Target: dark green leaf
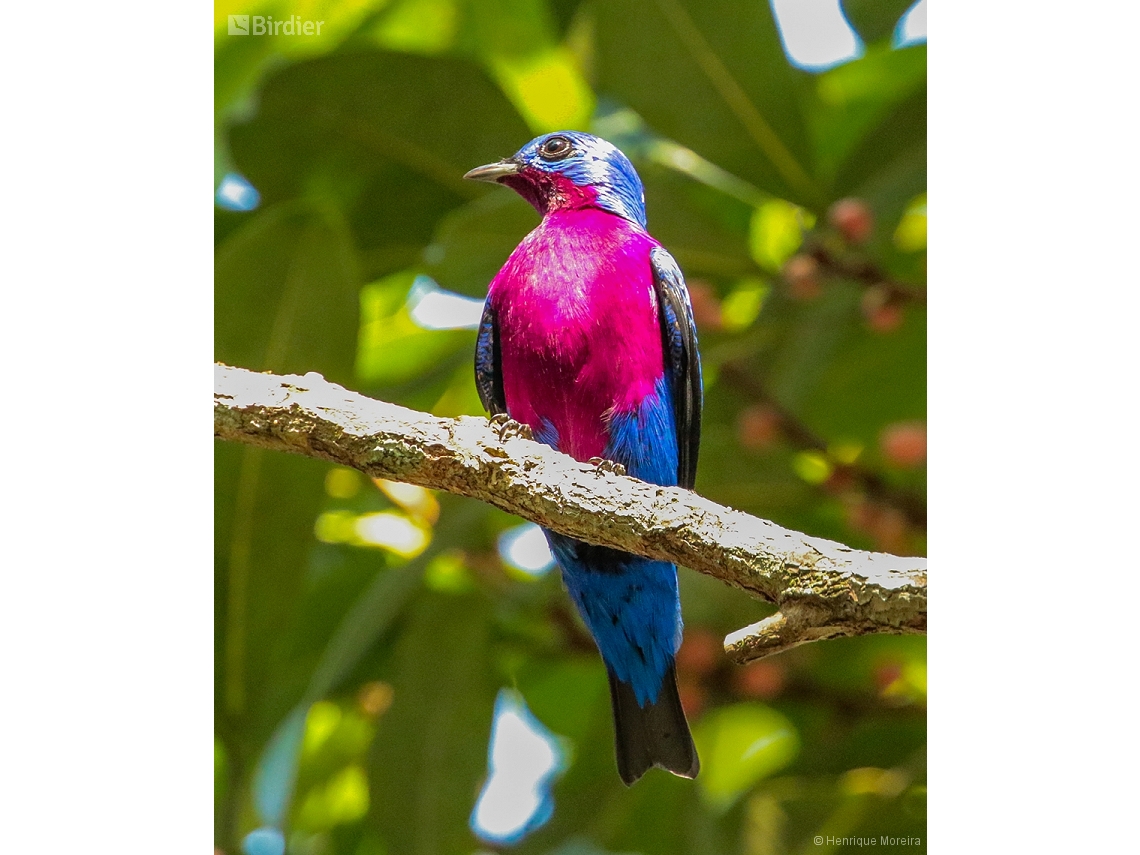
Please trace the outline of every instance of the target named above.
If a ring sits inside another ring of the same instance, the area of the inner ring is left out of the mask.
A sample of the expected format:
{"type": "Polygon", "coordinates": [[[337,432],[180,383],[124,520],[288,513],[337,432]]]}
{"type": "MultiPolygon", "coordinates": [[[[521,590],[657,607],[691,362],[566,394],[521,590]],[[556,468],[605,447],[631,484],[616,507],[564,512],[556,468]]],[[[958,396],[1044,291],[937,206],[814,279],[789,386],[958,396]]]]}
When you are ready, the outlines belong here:
{"type": "Polygon", "coordinates": [[[255,117],[231,131],[231,146],[236,163],[269,203],[304,195],[333,200],[345,212],[367,260],[368,274],[394,269],[417,260],[440,215],[485,191],[461,177],[471,168],[509,155],[531,136],[512,106],[478,67],[464,61],[371,51],[333,55],[290,66],[267,79],[255,117]]]}
{"type": "Polygon", "coordinates": [[[352,378],[359,280],[353,244],[342,219],[330,208],[306,202],[296,202],[265,209],[232,235],[218,251],[215,268],[215,356],[220,361],[253,369],[302,374],[315,370],[334,382],[348,383],[352,378]]]}
{"type": "Polygon", "coordinates": [[[496,686],[490,677],[488,639],[492,609],[482,594],[456,596],[426,592],[415,606],[395,651],[392,682],[395,692],[392,707],[381,722],[372,757],[371,788],[374,817],[390,851],[418,855],[467,855],[477,846],[467,824],[485,769],[496,686]]]}
{"type": "MultiPolygon", "coordinates": [[[[818,76],[815,85],[816,95],[811,112],[811,128],[820,176],[830,184],[853,151],[864,139],[885,121],[900,104],[925,92],[927,50],[924,44],[899,50],[876,48],[869,50],[864,57],[837,67],[818,76]]],[[[894,133],[904,132],[909,142],[925,140],[925,128],[917,126],[894,128],[894,133]]],[[[839,194],[850,189],[849,184],[859,181],[856,164],[846,166],[846,186],[840,188],[839,194]]],[[[863,162],[865,167],[877,168],[886,161],[872,150],[863,162]]]]}
{"type": "Polygon", "coordinates": [[[752,208],[743,202],[679,173],[654,163],[640,165],[640,171],[645,187],[648,220],[651,233],[675,256],[687,276],[737,276],[758,272],[748,249],[748,231],[752,208]]]}
{"type": "Polygon", "coordinates": [[[876,216],[875,242],[889,241],[907,205],[914,196],[926,189],[926,88],[924,83],[920,90],[897,106],[876,128],[860,141],[843,163],[835,180],[834,191],[835,196],[854,196],[867,200],[876,216]]]}
{"type": "Polygon", "coordinates": [[[926,343],[926,312],[919,307],[908,307],[904,323],[887,336],[869,332],[861,325],[854,325],[849,334],[834,350],[829,368],[811,387],[803,398],[799,413],[820,433],[834,440],[854,440],[873,448],[879,433],[890,422],[924,418],[926,410],[926,375],[915,367],[925,365],[926,343]]]}
{"type": "Polygon", "coordinates": [[[740,3],[733,0],[655,0],[647,3],[634,0],[620,0],[596,4],[598,91],[632,107],[656,131],[688,147],[729,172],[754,183],[760,189],[810,207],[819,207],[823,191],[813,176],[810,148],[797,94],[804,90],[808,76],[790,67],[768,3],[740,3]]]}
{"type": "Polygon", "coordinates": [[[902,15],[914,4],[916,0],[841,0],[842,8],[846,16],[861,38],[868,44],[889,38],[902,15]]]}
{"type": "MultiPolygon", "coordinates": [[[[224,735],[239,741],[226,746],[253,757],[285,715],[299,700],[307,678],[291,667],[293,638],[288,629],[299,621],[308,553],[314,542],[312,528],[323,499],[322,487],[328,464],[306,458],[274,454],[246,446],[218,444],[215,456],[215,550],[216,702],[224,735]]],[[[244,783],[234,788],[244,797],[244,783]]]]}

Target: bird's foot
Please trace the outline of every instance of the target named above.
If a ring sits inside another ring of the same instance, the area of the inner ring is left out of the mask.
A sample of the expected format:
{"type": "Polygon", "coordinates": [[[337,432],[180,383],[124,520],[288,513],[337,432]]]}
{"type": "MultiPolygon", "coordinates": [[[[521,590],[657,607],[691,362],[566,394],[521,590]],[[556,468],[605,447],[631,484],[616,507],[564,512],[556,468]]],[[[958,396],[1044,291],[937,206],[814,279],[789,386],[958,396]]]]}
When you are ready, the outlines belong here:
{"type": "Polygon", "coordinates": [[[533,441],[536,439],[530,426],[513,420],[506,413],[499,413],[490,417],[489,421],[498,434],[501,442],[505,442],[509,439],[517,437],[533,441]]]}
{"type": "Polygon", "coordinates": [[[594,457],[586,461],[590,464],[595,466],[599,471],[608,472],[617,475],[626,475],[627,471],[624,465],[618,462],[609,459],[598,457],[594,457]]]}

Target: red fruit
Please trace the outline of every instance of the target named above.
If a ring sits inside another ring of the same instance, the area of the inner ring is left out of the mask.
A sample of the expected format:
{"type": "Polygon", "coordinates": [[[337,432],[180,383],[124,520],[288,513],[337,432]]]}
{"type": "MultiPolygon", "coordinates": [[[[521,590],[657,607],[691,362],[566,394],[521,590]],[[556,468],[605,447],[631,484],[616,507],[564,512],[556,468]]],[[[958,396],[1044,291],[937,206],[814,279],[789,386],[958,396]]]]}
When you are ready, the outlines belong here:
{"type": "Polygon", "coordinates": [[[874,673],[874,680],[877,686],[880,690],[884,690],[893,683],[901,676],[902,670],[902,663],[893,659],[880,662],[876,667],[874,673]]]}
{"type": "Polygon", "coordinates": [[[860,497],[848,503],[846,508],[848,525],[857,531],[870,535],[874,531],[882,509],[874,503],[864,498],[860,497]]]}
{"type": "Polygon", "coordinates": [[[904,554],[909,547],[907,522],[903,513],[895,508],[879,504],[865,498],[860,498],[849,502],[846,507],[848,524],[854,529],[870,536],[874,541],[877,549],[896,554],[904,554]]]}
{"type": "Polygon", "coordinates": [[[820,268],[818,262],[811,256],[804,254],[799,254],[791,258],[784,266],[783,273],[789,287],[789,293],[792,298],[799,301],[808,301],[814,299],[820,295],[822,291],[819,279],[820,268]]]}
{"type": "Polygon", "coordinates": [[[876,332],[883,333],[892,332],[901,325],[903,318],[903,312],[901,306],[887,305],[876,311],[867,319],[869,327],[876,332]]]}
{"type": "Polygon", "coordinates": [[[784,277],[790,281],[806,279],[817,279],[819,272],[819,262],[810,255],[801,253],[794,256],[785,263],[783,271],[784,277]]]}
{"type": "Polygon", "coordinates": [[[715,668],[723,656],[723,645],[721,639],[710,631],[701,627],[695,627],[686,631],[682,645],[677,652],[675,659],[678,672],[700,678],[715,668]]]}
{"type": "Polygon", "coordinates": [[[703,331],[714,330],[719,330],[723,328],[723,320],[720,301],[709,284],[701,280],[693,280],[688,283],[688,287],[695,321],[698,328],[703,331]]]}
{"type": "Polygon", "coordinates": [[[819,282],[814,280],[802,280],[789,283],[789,294],[791,298],[799,302],[809,302],[819,297],[822,292],[822,288],[819,282]]]}
{"type": "Polygon", "coordinates": [[[904,315],[901,305],[894,301],[890,290],[882,285],[875,285],[865,291],[861,303],[862,312],[869,327],[875,332],[884,333],[897,329],[902,322],[904,315]]]}
{"type": "Polygon", "coordinates": [[[897,554],[902,554],[906,552],[908,547],[906,519],[902,512],[895,508],[886,507],[881,510],[871,532],[878,549],[885,552],[897,554]]]}
{"type": "Polygon", "coordinates": [[[759,660],[734,671],[733,683],[736,690],[741,696],[765,699],[772,699],[780,694],[786,682],[785,669],[777,663],[767,660],[759,660]]]}
{"type": "Polygon", "coordinates": [[[394,691],[391,685],[377,680],[363,685],[358,692],[357,701],[360,712],[369,718],[375,719],[384,713],[391,705],[394,695],[394,691]]]}
{"type": "Polygon", "coordinates": [[[828,219],[831,224],[849,244],[857,245],[865,243],[872,234],[874,227],[874,219],[873,214],[867,203],[862,200],[854,198],[847,198],[838,201],[831,206],[828,213],[828,219]]]}
{"type": "Polygon", "coordinates": [[[781,416],[773,407],[763,404],[757,404],[744,409],[738,417],[737,424],[738,441],[743,448],[757,450],[772,446],[780,437],[781,416]]]}
{"type": "Polygon", "coordinates": [[[927,450],[926,425],[921,422],[901,422],[886,426],[880,436],[880,446],[885,457],[889,462],[897,466],[909,468],[917,467],[925,461],[927,450]]]}

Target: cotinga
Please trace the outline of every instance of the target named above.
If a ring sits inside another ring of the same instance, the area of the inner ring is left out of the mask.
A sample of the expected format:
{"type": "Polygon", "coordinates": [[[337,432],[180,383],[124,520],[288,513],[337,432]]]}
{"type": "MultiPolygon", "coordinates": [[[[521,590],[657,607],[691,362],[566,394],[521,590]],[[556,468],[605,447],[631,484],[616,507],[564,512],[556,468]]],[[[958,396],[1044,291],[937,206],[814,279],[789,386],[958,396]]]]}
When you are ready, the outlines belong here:
{"type": "MultiPolygon", "coordinates": [[[[631,476],[663,486],[693,487],[697,465],[703,392],[695,326],[686,284],[675,260],[647,231],[642,182],[628,158],[609,142],[585,133],[566,131],[539,136],[507,159],[471,170],[464,177],[507,185],[534,206],[543,219],[522,241],[490,284],[476,346],[476,381],[485,409],[529,427],[535,438],[584,463],[598,458],[622,465],[631,476]]],[[[598,647],[608,672],[614,720],[617,763],[621,779],[629,786],[654,765],[690,779],[698,773],[699,762],[677,692],[674,657],[683,637],[676,566],[545,532],[570,595],[598,647]]]]}

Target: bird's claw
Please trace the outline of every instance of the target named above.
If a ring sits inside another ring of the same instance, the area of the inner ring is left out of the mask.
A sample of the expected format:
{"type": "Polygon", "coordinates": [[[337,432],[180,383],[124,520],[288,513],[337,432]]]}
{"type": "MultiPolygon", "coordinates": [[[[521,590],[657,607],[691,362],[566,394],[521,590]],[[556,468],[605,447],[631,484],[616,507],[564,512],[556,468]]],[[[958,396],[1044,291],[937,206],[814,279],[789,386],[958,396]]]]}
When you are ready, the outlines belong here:
{"type": "Polygon", "coordinates": [[[536,439],[530,426],[514,420],[504,413],[499,413],[491,416],[489,420],[492,426],[497,432],[501,442],[505,442],[509,439],[517,437],[533,441],[536,439]]]}
{"type": "Polygon", "coordinates": [[[626,475],[627,471],[624,465],[618,462],[609,459],[598,457],[592,457],[587,462],[596,467],[599,471],[608,472],[617,475],[626,475]]]}

